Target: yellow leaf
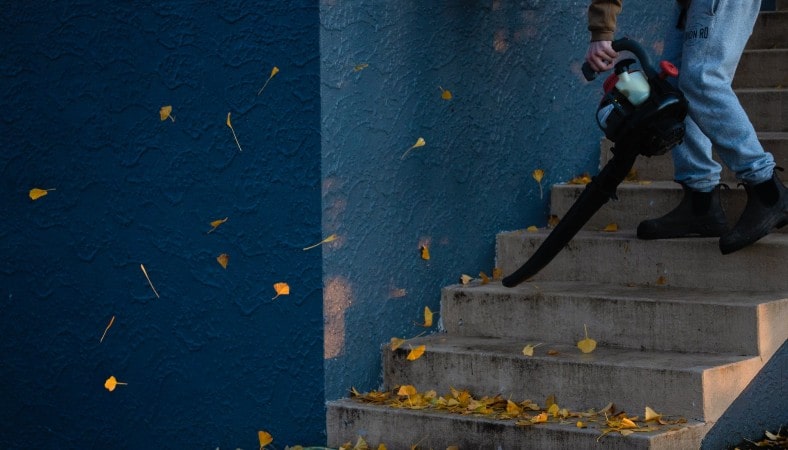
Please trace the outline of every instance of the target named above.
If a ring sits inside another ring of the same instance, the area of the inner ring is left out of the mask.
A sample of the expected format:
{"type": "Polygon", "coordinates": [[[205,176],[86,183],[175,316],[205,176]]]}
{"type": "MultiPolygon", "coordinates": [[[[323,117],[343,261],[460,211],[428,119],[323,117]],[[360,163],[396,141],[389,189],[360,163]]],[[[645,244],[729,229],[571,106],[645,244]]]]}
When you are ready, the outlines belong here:
{"type": "Polygon", "coordinates": [[[537,344],[534,345],[530,344],[529,344],[524,347],[522,351],[523,355],[528,356],[533,356],[535,348],[543,344],[541,343],[537,344]]]}
{"type": "Polygon", "coordinates": [[[358,72],[365,69],[365,68],[369,67],[369,64],[367,63],[362,63],[356,65],[353,70],[356,72],[358,72]]]}
{"type": "Polygon", "coordinates": [[[618,432],[623,436],[628,436],[635,433],[634,432],[634,431],[627,429],[622,429],[618,432]]]}
{"type": "Polygon", "coordinates": [[[226,120],[226,125],[230,128],[235,142],[240,152],[242,151],[239,141],[238,141],[236,133],[232,125],[231,120],[231,114],[232,113],[228,112],[226,120]]]}
{"type": "Polygon", "coordinates": [[[31,200],[36,200],[42,197],[47,195],[49,190],[50,191],[54,190],[56,189],[44,189],[34,188],[29,191],[29,196],[31,200]]]}
{"type": "Polygon", "coordinates": [[[412,150],[416,148],[421,147],[426,145],[426,141],[421,137],[419,137],[416,142],[415,144],[414,144],[408,149],[406,151],[401,157],[402,161],[408,153],[412,150]]]}
{"type": "Polygon", "coordinates": [[[544,412],[543,412],[534,417],[530,420],[534,423],[543,423],[547,422],[548,418],[548,414],[544,412]]]}
{"type": "Polygon", "coordinates": [[[446,90],[439,86],[439,88],[441,91],[441,97],[443,100],[447,100],[447,101],[452,99],[452,93],[448,90],[446,90]]]}
{"type": "Polygon", "coordinates": [[[279,73],[279,68],[275,66],[272,69],[270,74],[268,78],[265,82],[264,84],[257,93],[258,97],[260,95],[274,76],[279,73]]]}
{"type": "Polygon", "coordinates": [[[363,438],[363,437],[359,436],[355,445],[354,445],[352,450],[369,450],[369,447],[367,443],[363,438]]]}
{"type": "Polygon", "coordinates": [[[400,386],[399,391],[398,389],[397,395],[402,396],[413,396],[417,394],[417,392],[416,388],[412,385],[402,385],[404,386],[400,386]]]}
{"type": "Polygon", "coordinates": [[[167,105],[160,108],[160,120],[163,121],[169,119],[174,122],[175,118],[171,115],[173,107],[171,105],[167,105]]]}
{"type": "Polygon", "coordinates": [[[424,260],[430,260],[430,253],[428,248],[426,245],[422,245],[420,248],[421,258],[424,260]]]}
{"type": "Polygon", "coordinates": [[[400,338],[392,337],[390,340],[390,345],[389,343],[390,350],[394,351],[396,350],[404,344],[405,340],[400,338]]]}
{"type": "Polygon", "coordinates": [[[222,254],[221,254],[216,258],[218,263],[225,269],[226,269],[229,261],[229,255],[225,253],[224,253],[222,254]]]}
{"type": "Polygon", "coordinates": [[[553,228],[560,222],[560,218],[556,215],[551,215],[548,217],[548,221],[547,223],[548,227],[553,228]]]}
{"type": "Polygon", "coordinates": [[[278,282],[273,285],[274,288],[277,294],[276,296],[272,298],[272,300],[277,298],[282,295],[289,295],[290,293],[290,288],[288,284],[284,282],[278,282]]]}
{"type": "Polygon", "coordinates": [[[140,267],[150,286],[157,298],[161,298],[160,297],[151,280],[143,264],[140,264],[140,267]]]}
{"type": "Polygon", "coordinates": [[[602,231],[607,232],[614,232],[618,231],[618,225],[615,223],[610,223],[604,227],[602,231]]]}
{"type": "Polygon", "coordinates": [[[540,184],[542,180],[544,175],[544,170],[540,169],[537,169],[532,172],[532,177],[540,184]]]}
{"type": "Polygon", "coordinates": [[[507,405],[506,410],[508,415],[515,417],[521,414],[522,410],[518,405],[510,400],[507,400],[507,405]]]}
{"type": "Polygon", "coordinates": [[[568,184],[575,184],[584,185],[589,184],[592,180],[589,174],[585,173],[582,175],[574,178],[569,181],[568,184]]]}
{"type": "Polygon", "coordinates": [[[482,281],[481,282],[482,285],[488,284],[490,282],[490,278],[483,272],[480,272],[479,275],[482,281]]]}
{"type": "Polygon", "coordinates": [[[407,360],[413,361],[418,359],[424,354],[426,349],[426,345],[421,345],[414,348],[413,347],[407,356],[407,360]]]}
{"type": "Polygon", "coordinates": [[[620,428],[625,429],[638,428],[637,424],[636,424],[630,419],[625,417],[621,419],[621,423],[620,428]]]}
{"type": "Polygon", "coordinates": [[[433,314],[434,314],[430,309],[430,308],[425,306],[424,311],[424,322],[423,327],[431,327],[433,324],[433,314]]]}
{"type": "Polygon", "coordinates": [[[659,420],[662,416],[663,415],[659,414],[651,408],[647,406],[645,408],[645,415],[644,413],[645,419],[643,419],[647,422],[654,421],[659,421],[659,420]]]}
{"type": "Polygon", "coordinates": [[[270,444],[273,442],[273,438],[270,433],[263,431],[258,431],[258,437],[260,446],[260,450],[261,449],[270,444]]]}
{"type": "Polygon", "coordinates": [[[323,244],[328,243],[335,241],[338,237],[336,234],[331,234],[331,235],[327,237],[321,241],[313,245],[303,248],[304,251],[306,251],[319,246],[323,244]]]}
{"type": "Polygon", "coordinates": [[[385,444],[382,443],[381,442],[377,448],[377,450],[387,450],[387,448],[385,444]]]}
{"type": "Polygon", "coordinates": [[[587,426],[584,422],[580,421],[579,420],[576,424],[576,427],[579,428],[587,428],[587,426]]]}
{"type": "Polygon", "coordinates": [[[596,347],[596,341],[588,337],[587,326],[584,325],[585,331],[585,339],[580,340],[577,344],[577,347],[584,353],[589,353],[593,351],[596,347]]]}
{"type": "Polygon", "coordinates": [[[556,403],[554,403],[548,408],[547,413],[553,415],[554,417],[557,416],[560,408],[559,407],[556,403]]]}
{"type": "Polygon", "coordinates": [[[656,281],[656,285],[661,286],[662,286],[666,285],[668,280],[667,279],[665,276],[659,276],[657,280],[656,281]]]}
{"type": "Polygon", "coordinates": [[[528,232],[532,232],[530,233],[537,232],[538,232],[538,228],[536,226],[532,225],[526,228],[527,233],[528,232]]]}
{"type": "Polygon", "coordinates": [[[214,230],[227,221],[229,217],[225,217],[227,218],[215,220],[211,222],[210,223],[211,229],[207,232],[210,233],[214,231],[214,230]]]}
{"type": "Polygon", "coordinates": [[[103,333],[100,339],[100,343],[102,343],[108,331],[113,324],[115,320],[115,316],[113,315],[110,320],[103,333]]]}
{"type": "Polygon", "coordinates": [[[493,279],[496,280],[501,280],[503,277],[503,271],[501,268],[495,267],[497,268],[493,268],[492,275],[493,273],[493,279]]]}
{"type": "Polygon", "coordinates": [[[464,285],[466,285],[470,283],[473,279],[474,278],[466,274],[462,274],[460,278],[460,282],[464,285]]]}
{"type": "Polygon", "coordinates": [[[114,376],[110,376],[105,382],[104,386],[107,390],[111,392],[115,390],[115,388],[119,385],[127,385],[127,383],[123,382],[119,382],[114,376]]]}

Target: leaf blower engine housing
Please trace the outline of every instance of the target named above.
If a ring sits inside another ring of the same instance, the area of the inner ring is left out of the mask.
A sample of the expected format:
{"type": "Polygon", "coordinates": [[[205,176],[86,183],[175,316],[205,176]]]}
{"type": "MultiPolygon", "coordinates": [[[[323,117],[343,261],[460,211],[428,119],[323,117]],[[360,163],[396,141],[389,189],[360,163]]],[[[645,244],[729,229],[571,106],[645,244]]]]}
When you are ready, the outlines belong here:
{"type": "MultiPolygon", "coordinates": [[[[650,64],[648,57],[638,44],[628,39],[621,39],[613,42],[615,50],[628,50],[638,56],[643,71],[629,68],[637,61],[633,59],[625,59],[618,62],[613,73],[603,83],[604,95],[599,105],[596,116],[598,125],[604,132],[607,138],[617,144],[616,150],[634,151],[648,157],[664,154],[683,141],[685,130],[684,122],[688,106],[683,94],[667,81],[668,77],[678,77],[678,69],[668,61],[661,61],[659,73],[650,64]]],[[[589,81],[597,75],[584,65],[584,73],[589,81]]]]}

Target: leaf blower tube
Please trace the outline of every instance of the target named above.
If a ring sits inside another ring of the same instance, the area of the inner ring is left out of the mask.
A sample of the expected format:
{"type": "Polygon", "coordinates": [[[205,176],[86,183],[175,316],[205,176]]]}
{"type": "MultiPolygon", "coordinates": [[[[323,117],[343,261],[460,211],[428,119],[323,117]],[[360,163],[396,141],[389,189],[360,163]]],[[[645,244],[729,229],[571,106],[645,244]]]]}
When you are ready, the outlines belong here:
{"type": "MultiPolygon", "coordinates": [[[[677,68],[667,61],[660,62],[660,72],[652,66],[649,56],[637,42],[625,38],[612,41],[612,48],[618,52],[629,51],[638,58],[642,72],[628,68],[636,61],[628,58],[617,63],[614,72],[604,82],[604,94],[597,111],[597,121],[607,138],[615,144],[612,158],[592,180],[569,210],[532,256],[518,270],[501,280],[504,286],[513,287],[534,276],[550,262],[605,203],[616,196],[616,189],[629,173],[638,155],[652,156],[662,155],[680,143],[684,136],[684,122],[687,112],[687,102],[682,93],[668,82],[666,78],[678,76],[677,68]]],[[[596,78],[596,73],[585,62],[582,69],[585,79],[590,81],[596,78]]]]}

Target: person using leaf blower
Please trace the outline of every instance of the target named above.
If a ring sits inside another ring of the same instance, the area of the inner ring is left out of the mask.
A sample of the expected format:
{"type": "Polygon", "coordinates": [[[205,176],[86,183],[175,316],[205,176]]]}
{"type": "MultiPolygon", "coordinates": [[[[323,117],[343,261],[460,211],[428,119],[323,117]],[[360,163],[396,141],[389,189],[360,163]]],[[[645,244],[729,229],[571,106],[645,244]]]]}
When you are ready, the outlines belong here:
{"type": "MultiPolygon", "coordinates": [[[[686,129],[683,142],[673,149],[674,178],[683,188],[684,196],[677,207],[662,217],[643,221],[638,225],[637,236],[641,239],[660,239],[697,236],[720,237],[719,246],[722,254],[729,254],[752,244],[776,229],[788,224],[788,191],[777,175],[773,156],[764,150],[750,121],[732,89],[732,81],[736,68],[759,13],[761,1],[719,0],[684,0],[675,3],[676,28],[666,37],[663,57],[679,67],[678,86],[688,101],[688,113],[684,123],[686,129]],[[720,201],[720,181],[721,167],[712,157],[712,144],[725,165],[729,167],[743,184],[747,194],[747,204],[737,223],[729,229],[720,201]]],[[[592,0],[588,10],[588,21],[591,40],[585,58],[589,66],[597,73],[612,69],[619,54],[611,46],[623,0],[592,0]]]]}

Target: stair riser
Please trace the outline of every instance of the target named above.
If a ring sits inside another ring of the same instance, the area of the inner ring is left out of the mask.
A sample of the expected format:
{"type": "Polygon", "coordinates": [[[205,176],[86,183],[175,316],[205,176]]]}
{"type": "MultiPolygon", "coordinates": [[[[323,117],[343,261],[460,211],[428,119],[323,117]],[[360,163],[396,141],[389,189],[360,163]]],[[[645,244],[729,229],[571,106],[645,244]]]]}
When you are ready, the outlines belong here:
{"type": "MultiPolygon", "coordinates": [[[[782,234],[775,234],[764,237],[758,242],[731,255],[721,255],[716,238],[678,239],[643,241],[622,233],[610,233],[586,234],[580,233],[532,280],[569,281],[643,285],[663,285],[704,289],[726,289],[738,291],[788,290],[788,280],[783,269],[788,246],[782,234]]],[[[519,268],[538,247],[546,236],[546,232],[531,233],[518,231],[498,234],[497,239],[497,267],[501,268],[504,274],[508,274],[519,268]]]]}
{"type": "MultiPolygon", "coordinates": [[[[634,167],[638,175],[638,179],[647,181],[674,180],[673,162],[670,154],[665,155],[651,158],[643,157],[639,157],[636,161],[634,167]]],[[[759,139],[764,149],[770,152],[773,156],[777,165],[781,167],[788,168],[788,138],[778,136],[774,134],[766,134],[759,139]]],[[[612,143],[604,138],[601,147],[600,167],[604,166],[613,156],[611,151],[612,143]]],[[[715,159],[723,168],[721,176],[722,180],[735,183],[736,177],[725,165],[721,163],[715,152],[714,155],[715,159]]]]}
{"type": "MultiPolygon", "coordinates": [[[[540,400],[554,394],[559,405],[572,409],[599,408],[610,402],[627,411],[641,411],[647,406],[692,420],[716,421],[762,365],[757,358],[720,368],[691,371],[675,371],[619,365],[593,365],[594,355],[589,353],[585,362],[566,361],[559,358],[528,358],[520,354],[521,348],[511,348],[511,355],[494,354],[478,351],[452,352],[437,352],[428,347],[427,352],[417,361],[406,360],[407,351],[383,349],[384,383],[389,388],[405,384],[413,384],[419,391],[434,390],[441,392],[448,390],[447,384],[457,389],[466,389],[476,396],[501,394],[505,397],[540,400]]],[[[671,365],[665,361],[665,368],[671,365]]]]}
{"type": "Polygon", "coordinates": [[[374,448],[381,443],[392,449],[407,449],[418,443],[420,448],[444,449],[453,446],[463,449],[486,450],[527,450],[531,449],[554,450],[601,448],[608,450],[683,450],[700,447],[701,440],[711,425],[696,425],[656,436],[639,433],[627,437],[611,434],[599,440],[599,430],[579,429],[571,425],[543,425],[527,427],[516,426],[513,421],[495,421],[476,418],[381,408],[373,408],[344,403],[329,403],[327,417],[328,447],[336,448],[347,442],[355,443],[362,432],[366,442],[374,448]]]}
{"type": "Polygon", "coordinates": [[[497,285],[487,289],[479,288],[470,289],[457,286],[444,288],[442,293],[441,318],[444,329],[451,336],[479,336],[516,338],[536,344],[536,338],[546,343],[573,343],[582,339],[585,325],[599,345],[661,351],[700,352],[742,355],[773,354],[788,334],[779,332],[788,321],[788,298],[758,305],[716,303],[674,302],[646,299],[596,296],[569,295],[553,292],[542,292],[538,283],[527,283],[518,289],[507,289],[497,285]],[[759,324],[777,335],[774,340],[766,342],[759,337],[759,324]]]}
{"type": "Polygon", "coordinates": [[[774,50],[766,50],[748,51],[743,54],[735,75],[733,83],[733,88],[775,88],[779,86],[788,87],[788,49],[776,49],[774,50]]]}
{"type": "Polygon", "coordinates": [[[788,48],[788,33],[784,33],[788,26],[788,11],[784,10],[786,8],[779,8],[783,10],[777,12],[769,12],[761,13],[755,25],[752,35],[748,41],[747,46],[748,49],[761,49],[784,48],[788,48]]]}
{"type": "Polygon", "coordinates": [[[785,120],[786,114],[786,107],[788,107],[788,89],[782,89],[778,90],[774,89],[764,90],[756,89],[752,90],[746,89],[740,89],[735,92],[742,106],[746,112],[755,129],[760,132],[784,132],[788,131],[788,121],[785,120]]]}
{"type": "MultiPolygon", "coordinates": [[[[618,201],[611,200],[600,209],[586,224],[584,228],[588,230],[601,230],[610,223],[616,223],[620,229],[635,230],[641,221],[659,217],[674,209],[680,202],[683,197],[683,192],[677,184],[667,188],[651,188],[650,185],[634,186],[624,184],[617,191],[618,201]]],[[[551,190],[551,213],[562,218],[575,202],[585,187],[577,185],[554,185],[551,190]]],[[[736,223],[745,207],[747,199],[747,195],[743,188],[728,189],[721,190],[721,202],[725,211],[730,226],[736,223]]],[[[783,227],[774,231],[788,234],[788,227],[783,227]]]]}

